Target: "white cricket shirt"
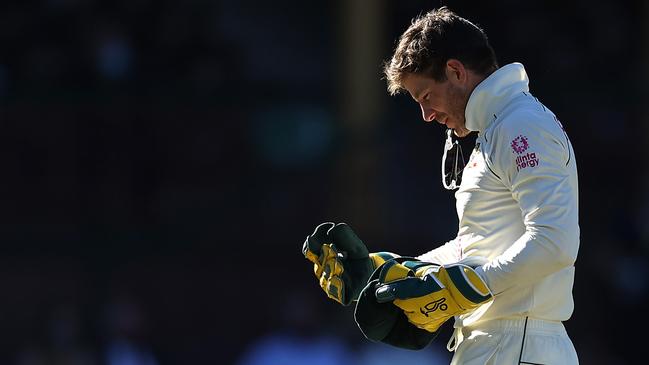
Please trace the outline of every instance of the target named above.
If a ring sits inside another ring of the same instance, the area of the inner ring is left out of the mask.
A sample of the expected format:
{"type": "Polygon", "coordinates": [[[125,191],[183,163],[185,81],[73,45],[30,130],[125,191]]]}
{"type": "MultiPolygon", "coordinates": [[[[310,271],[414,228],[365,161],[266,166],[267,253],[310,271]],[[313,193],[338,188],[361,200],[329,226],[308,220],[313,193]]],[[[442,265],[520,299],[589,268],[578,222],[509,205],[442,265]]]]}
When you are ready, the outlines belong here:
{"type": "Polygon", "coordinates": [[[578,183],[575,156],[568,137],[554,114],[529,93],[527,74],[522,64],[512,63],[497,70],[477,86],[470,96],[465,112],[467,129],[479,132],[475,148],[464,170],[461,185],[455,195],[459,224],[457,238],[419,257],[420,260],[446,264],[469,258],[483,257],[486,263],[476,269],[494,294],[494,300],[469,314],[456,318],[456,327],[476,324],[483,321],[519,315],[542,319],[559,321],[568,320],[573,310],[572,288],[574,279],[574,267],[579,245],[578,206],[578,183]]]}

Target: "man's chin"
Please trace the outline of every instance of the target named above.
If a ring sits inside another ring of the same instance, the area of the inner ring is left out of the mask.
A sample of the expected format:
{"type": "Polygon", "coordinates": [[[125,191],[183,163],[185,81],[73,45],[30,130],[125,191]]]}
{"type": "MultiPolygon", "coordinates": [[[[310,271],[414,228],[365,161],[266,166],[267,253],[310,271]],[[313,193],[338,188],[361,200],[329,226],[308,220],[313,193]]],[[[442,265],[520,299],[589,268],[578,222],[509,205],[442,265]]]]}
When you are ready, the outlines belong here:
{"type": "Polygon", "coordinates": [[[460,128],[452,128],[455,135],[460,138],[466,137],[470,132],[469,130],[463,127],[458,127],[460,128]]]}

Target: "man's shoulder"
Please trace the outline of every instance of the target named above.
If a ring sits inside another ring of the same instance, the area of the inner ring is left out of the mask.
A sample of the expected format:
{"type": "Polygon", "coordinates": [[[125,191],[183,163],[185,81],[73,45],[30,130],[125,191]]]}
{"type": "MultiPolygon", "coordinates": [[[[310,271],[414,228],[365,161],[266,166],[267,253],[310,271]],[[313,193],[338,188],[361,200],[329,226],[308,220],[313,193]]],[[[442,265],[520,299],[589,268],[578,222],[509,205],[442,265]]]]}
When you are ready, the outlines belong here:
{"type": "Polygon", "coordinates": [[[528,95],[528,97],[520,98],[503,110],[501,114],[496,116],[493,124],[485,131],[483,148],[491,157],[496,165],[499,161],[509,166],[509,159],[525,153],[529,148],[544,152],[544,154],[560,156],[561,159],[569,148],[569,142],[561,124],[553,113],[533,96],[528,95]],[[507,161],[500,161],[503,157],[507,161]]]}
{"type": "Polygon", "coordinates": [[[561,124],[556,117],[554,113],[535,98],[530,95],[527,97],[518,99],[505,109],[496,119],[491,132],[495,139],[508,138],[510,139],[522,134],[528,134],[532,136],[554,136],[559,137],[563,134],[561,124]]]}

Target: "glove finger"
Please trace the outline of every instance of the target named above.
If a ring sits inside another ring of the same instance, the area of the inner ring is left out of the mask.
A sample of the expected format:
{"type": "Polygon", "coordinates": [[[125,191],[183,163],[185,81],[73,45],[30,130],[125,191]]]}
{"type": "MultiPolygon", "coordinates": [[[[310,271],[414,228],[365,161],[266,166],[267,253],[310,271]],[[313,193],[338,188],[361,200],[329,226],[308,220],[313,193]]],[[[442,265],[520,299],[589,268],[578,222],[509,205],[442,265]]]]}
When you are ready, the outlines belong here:
{"type": "Polygon", "coordinates": [[[378,302],[381,303],[392,301],[396,299],[405,299],[421,297],[429,294],[435,292],[442,290],[443,286],[432,276],[429,275],[423,278],[409,277],[377,286],[375,293],[378,302]]]}
{"type": "Polygon", "coordinates": [[[324,275],[328,278],[332,276],[337,276],[343,273],[344,267],[340,259],[340,255],[332,244],[326,244],[322,246],[322,251],[320,257],[320,263],[323,268],[324,275]]]}
{"type": "Polygon", "coordinates": [[[335,274],[341,274],[343,270],[342,264],[339,260],[339,254],[335,248],[332,244],[322,244],[320,255],[313,260],[314,264],[314,272],[317,278],[324,276],[327,280],[332,273],[335,274]]]}
{"type": "Polygon", "coordinates": [[[335,246],[341,251],[345,252],[347,256],[352,259],[360,259],[369,257],[369,252],[366,246],[348,225],[344,223],[339,223],[330,228],[327,234],[328,237],[335,246]]]}
{"type": "Polygon", "coordinates": [[[332,276],[326,283],[325,291],[329,297],[335,300],[341,304],[345,305],[344,301],[345,291],[344,284],[342,280],[337,276],[332,276]]]}
{"type": "Polygon", "coordinates": [[[316,264],[314,264],[314,272],[317,278],[319,278],[321,282],[321,286],[326,290],[322,283],[334,276],[340,276],[344,271],[344,267],[340,261],[338,254],[333,245],[329,244],[322,245],[322,251],[318,259],[316,264]]]}
{"type": "Polygon", "coordinates": [[[308,236],[303,244],[302,251],[303,255],[308,259],[313,262],[317,264],[317,259],[321,252],[321,248],[323,244],[327,243],[328,240],[327,233],[335,224],[331,222],[326,222],[317,226],[312,234],[308,236]]]}
{"type": "Polygon", "coordinates": [[[332,269],[325,269],[319,277],[319,283],[321,287],[329,297],[344,305],[345,294],[344,281],[337,275],[331,273],[341,271],[336,268],[332,269]]]}

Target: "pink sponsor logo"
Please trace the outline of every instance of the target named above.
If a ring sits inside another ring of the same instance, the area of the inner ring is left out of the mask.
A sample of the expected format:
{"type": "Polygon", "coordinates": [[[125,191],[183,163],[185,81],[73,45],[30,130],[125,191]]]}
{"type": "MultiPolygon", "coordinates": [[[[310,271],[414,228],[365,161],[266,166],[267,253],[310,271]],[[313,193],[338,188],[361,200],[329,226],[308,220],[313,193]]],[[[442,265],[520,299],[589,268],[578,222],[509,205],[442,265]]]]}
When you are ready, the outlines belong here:
{"type": "Polygon", "coordinates": [[[526,151],[529,147],[529,145],[528,138],[522,135],[520,135],[515,138],[511,141],[511,146],[514,152],[520,155],[521,154],[526,151]]]}
{"type": "Polygon", "coordinates": [[[530,167],[531,168],[535,167],[539,165],[539,159],[536,154],[537,153],[531,152],[533,153],[528,153],[525,155],[518,156],[515,161],[517,167],[517,171],[530,167]]]}

